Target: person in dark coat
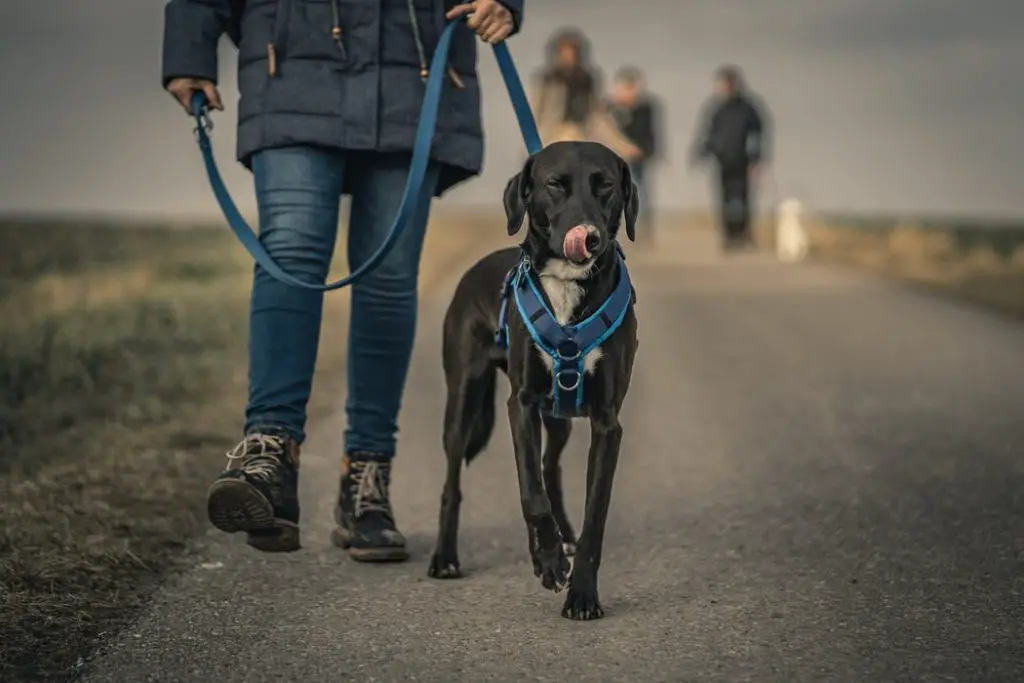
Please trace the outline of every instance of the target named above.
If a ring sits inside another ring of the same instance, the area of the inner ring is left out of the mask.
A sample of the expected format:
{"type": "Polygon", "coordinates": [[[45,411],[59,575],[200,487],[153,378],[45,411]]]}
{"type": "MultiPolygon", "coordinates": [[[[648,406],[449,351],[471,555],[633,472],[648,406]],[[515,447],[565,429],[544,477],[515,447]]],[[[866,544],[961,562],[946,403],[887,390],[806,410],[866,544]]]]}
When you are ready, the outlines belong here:
{"type": "Polygon", "coordinates": [[[645,90],[642,73],[636,67],[624,66],[616,73],[611,94],[607,104],[608,111],[620,132],[637,147],[637,154],[629,160],[632,177],[638,188],[644,224],[649,228],[654,220],[650,199],[649,180],[650,169],[660,154],[659,110],[657,101],[645,90]]]}
{"type": "Polygon", "coordinates": [[[746,246],[751,243],[750,224],[753,211],[750,189],[751,180],[759,177],[761,166],[768,160],[768,131],[764,108],[752,95],[746,92],[739,69],[733,66],[723,66],[715,73],[716,96],[703,107],[702,121],[693,150],[694,163],[711,157],[718,163],[718,187],[723,246],[727,249],[746,246]]]}
{"type": "MultiPolygon", "coordinates": [[[[187,111],[193,91],[205,92],[213,109],[224,109],[218,91],[217,42],[226,34],[239,49],[237,159],[254,173],[262,244],[285,270],[312,283],[326,280],[335,243],[341,195],[351,195],[347,252],[351,269],[363,264],[382,243],[397,212],[404,189],[432,52],[448,19],[473,14],[454,33],[425,191],[412,221],[384,262],[352,286],[345,443],[333,541],[361,561],[403,560],[408,556],[389,501],[390,468],[396,449],[396,424],[415,335],[418,270],[431,199],[481,171],[483,144],[476,38],[494,44],[517,32],[522,23],[524,0],[482,0],[461,4],[444,0],[172,0],[166,3],[162,84],[187,111]]],[[[257,265],[254,276],[249,327],[249,392],[243,439],[228,455],[228,466],[210,489],[207,512],[214,525],[227,532],[246,531],[250,545],[265,551],[287,551],[299,548],[298,468],[320,331],[323,293],[281,284],[257,265]]]]}

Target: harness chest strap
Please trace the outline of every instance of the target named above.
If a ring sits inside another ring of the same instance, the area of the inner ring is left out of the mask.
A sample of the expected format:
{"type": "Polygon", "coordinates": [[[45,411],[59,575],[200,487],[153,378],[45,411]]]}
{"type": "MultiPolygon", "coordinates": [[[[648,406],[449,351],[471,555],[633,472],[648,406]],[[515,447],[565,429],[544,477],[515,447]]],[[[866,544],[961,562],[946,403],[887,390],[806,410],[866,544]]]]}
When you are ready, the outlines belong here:
{"type": "Polygon", "coordinates": [[[514,299],[518,311],[532,339],[553,361],[553,379],[551,412],[556,415],[575,416],[580,414],[583,402],[584,360],[587,354],[602,344],[621,324],[630,305],[634,300],[634,293],[621,249],[617,249],[619,279],[612,293],[591,316],[574,325],[562,326],[547,306],[534,277],[528,260],[524,259],[507,274],[504,282],[495,341],[500,348],[508,349],[508,299],[514,299]]]}

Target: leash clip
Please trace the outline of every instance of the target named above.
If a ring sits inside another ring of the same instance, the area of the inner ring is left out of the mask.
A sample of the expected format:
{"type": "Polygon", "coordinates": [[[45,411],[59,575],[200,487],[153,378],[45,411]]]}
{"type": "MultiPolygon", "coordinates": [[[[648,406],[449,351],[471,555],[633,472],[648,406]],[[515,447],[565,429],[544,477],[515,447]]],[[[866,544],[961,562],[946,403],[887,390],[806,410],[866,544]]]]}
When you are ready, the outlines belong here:
{"type": "Polygon", "coordinates": [[[521,258],[520,262],[517,269],[521,277],[519,278],[518,283],[521,286],[525,285],[525,278],[527,278],[532,268],[532,262],[529,256],[524,253],[521,258]]]}
{"type": "Polygon", "coordinates": [[[214,125],[205,96],[201,91],[194,91],[190,103],[190,112],[195,122],[193,129],[193,135],[196,141],[202,143],[201,131],[208,135],[213,129],[214,125]]]}
{"type": "Polygon", "coordinates": [[[207,134],[213,131],[214,125],[212,117],[209,115],[209,111],[204,107],[202,111],[195,121],[197,121],[193,129],[193,135],[196,141],[200,142],[200,132],[201,130],[207,134]]]}

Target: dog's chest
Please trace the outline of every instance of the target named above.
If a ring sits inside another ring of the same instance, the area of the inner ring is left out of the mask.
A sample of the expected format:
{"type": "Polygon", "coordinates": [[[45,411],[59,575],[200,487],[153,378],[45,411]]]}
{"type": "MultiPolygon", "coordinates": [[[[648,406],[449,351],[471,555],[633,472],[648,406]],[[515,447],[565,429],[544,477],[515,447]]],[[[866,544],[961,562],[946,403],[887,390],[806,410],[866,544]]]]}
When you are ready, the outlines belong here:
{"type": "MultiPolygon", "coordinates": [[[[551,311],[559,324],[564,326],[568,324],[575,309],[583,297],[583,288],[576,280],[556,276],[542,272],[540,276],[540,283],[550,303],[551,311]]],[[[584,373],[592,374],[603,355],[601,348],[597,347],[587,353],[584,359],[584,373]]],[[[553,371],[553,359],[542,349],[536,347],[539,356],[549,371],[553,371]]]]}
{"type": "Polygon", "coordinates": [[[780,222],[779,232],[784,239],[791,242],[798,240],[800,236],[800,223],[798,217],[792,214],[788,214],[784,216],[780,222]]]}

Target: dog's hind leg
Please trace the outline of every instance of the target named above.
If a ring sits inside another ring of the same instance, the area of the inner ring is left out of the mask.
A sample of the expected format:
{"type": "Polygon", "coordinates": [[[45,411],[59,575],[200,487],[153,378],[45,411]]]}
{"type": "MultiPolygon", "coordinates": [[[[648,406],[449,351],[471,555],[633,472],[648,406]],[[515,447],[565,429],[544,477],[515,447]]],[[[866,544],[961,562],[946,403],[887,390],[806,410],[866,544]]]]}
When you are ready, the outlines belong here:
{"type": "Polygon", "coordinates": [[[543,476],[545,489],[562,539],[566,554],[572,556],[576,549],[576,537],[565,508],[561,474],[560,459],[571,433],[571,420],[546,415],[542,418],[546,436],[543,457],[543,476]]]}
{"type": "Polygon", "coordinates": [[[617,410],[611,408],[591,417],[592,436],[588,460],[587,490],[583,525],[562,616],[576,620],[588,620],[601,618],[604,613],[598,597],[597,576],[601,561],[604,531],[611,497],[612,486],[622,438],[622,428],[618,421],[617,410]]]}
{"type": "Polygon", "coordinates": [[[494,394],[497,371],[493,364],[477,364],[469,366],[467,374],[456,373],[457,377],[449,377],[449,382],[444,425],[444,446],[447,462],[447,471],[441,501],[437,542],[428,571],[430,577],[441,579],[456,578],[461,576],[457,545],[461,494],[460,480],[463,460],[468,464],[486,445],[493,430],[495,418],[494,394]]]}

